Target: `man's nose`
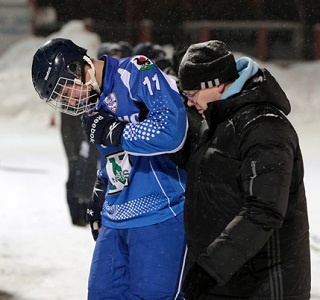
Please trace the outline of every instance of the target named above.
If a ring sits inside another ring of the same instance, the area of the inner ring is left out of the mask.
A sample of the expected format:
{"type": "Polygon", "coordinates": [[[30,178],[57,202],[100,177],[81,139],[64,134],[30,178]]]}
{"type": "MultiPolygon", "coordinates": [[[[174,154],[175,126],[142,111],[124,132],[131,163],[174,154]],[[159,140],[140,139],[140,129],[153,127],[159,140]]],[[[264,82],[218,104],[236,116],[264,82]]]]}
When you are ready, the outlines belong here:
{"type": "Polygon", "coordinates": [[[191,106],[195,105],[195,101],[193,100],[191,99],[193,98],[189,98],[187,104],[190,108],[191,106]]]}
{"type": "Polygon", "coordinates": [[[70,105],[75,107],[76,106],[78,101],[75,99],[69,99],[69,101],[68,101],[70,105]]]}

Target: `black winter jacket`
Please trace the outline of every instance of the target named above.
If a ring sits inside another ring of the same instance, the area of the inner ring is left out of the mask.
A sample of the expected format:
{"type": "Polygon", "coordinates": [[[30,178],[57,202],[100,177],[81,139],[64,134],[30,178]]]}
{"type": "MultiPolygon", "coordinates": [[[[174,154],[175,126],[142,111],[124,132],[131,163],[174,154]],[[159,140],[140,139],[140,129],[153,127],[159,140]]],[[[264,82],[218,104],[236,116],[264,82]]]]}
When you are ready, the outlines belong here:
{"type": "Polygon", "coordinates": [[[303,180],[304,170],[297,134],[285,115],[290,112],[290,104],[285,94],[270,73],[264,69],[248,81],[240,93],[230,98],[210,103],[205,113],[208,129],[204,131],[188,165],[188,177],[185,208],[185,221],[188,250],[188,265],[198,262],[219,284],[211,289],[211,299],[279,299],[302,300],[310,298],[310,270],[309,229],[305,193],[303,180]]]}

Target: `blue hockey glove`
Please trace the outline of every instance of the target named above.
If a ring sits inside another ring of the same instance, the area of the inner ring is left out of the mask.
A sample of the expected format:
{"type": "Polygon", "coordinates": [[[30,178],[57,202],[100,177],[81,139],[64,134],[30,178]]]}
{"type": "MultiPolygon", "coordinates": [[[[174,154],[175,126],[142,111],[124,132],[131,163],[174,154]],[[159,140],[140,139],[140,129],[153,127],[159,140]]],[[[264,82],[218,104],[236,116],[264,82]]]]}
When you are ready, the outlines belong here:
{"type": "Polygon", "coordinates": [[[95,144],[101,144],[105,146],[112,146],[117,147],[120,143],[123,130],[126,124],[126,122],[117,121],[114,116],[102,110],[98,110],[89,114],[84,114],[82,117],[82,127],[85,131],[88,141],[95,144]]]}
{"type": "Polygon", "coordinates": [[[90,225],[91,229],[91,232],[94,239],[96,241],[98,237],[100,226],[101,228],[101,213],[103,205],[105,199],[105,195],[107,186],[103,183],[99,177],[97,177],[94,187],[92,195],[87,206],[87,210],[86,219],[90,225]]]}

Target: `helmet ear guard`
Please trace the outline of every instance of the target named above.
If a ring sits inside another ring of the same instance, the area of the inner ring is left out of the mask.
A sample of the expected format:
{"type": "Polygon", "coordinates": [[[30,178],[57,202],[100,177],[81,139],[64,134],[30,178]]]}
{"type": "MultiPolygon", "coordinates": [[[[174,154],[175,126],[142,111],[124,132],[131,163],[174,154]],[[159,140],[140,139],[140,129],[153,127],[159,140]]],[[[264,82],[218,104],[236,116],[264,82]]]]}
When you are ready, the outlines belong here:
{"type": "Polygon", "coordinates": [[[90,75],[90,80],[87,82],[84,83],[87,85],[92,85],[94,90],[99,94],[101,94],[100,88],[97,82],[95,75],[95,68],[91,60],[88,56],[83,56],[84,61],[88,63],[90,65],[90,69],[88,71],[89,77],[90,75]]]}
{"type": "Polygon", "coordinates": [[[53,108],[61,112],[72,115],[79,115],[94,108],[98,103],[98,94],[100,94],[100,90],[95,77],[95,69],[85,49],[78,46],[68,39],[57,38],[49,41],[42,46],[35,54],[33,58],[32,71],[32,79],[34,87],[41,99],[45,100],[53,108]],[[85,82],[85,61],[90,65],[89,73],[90,77],[90,82],[85,82]]]}

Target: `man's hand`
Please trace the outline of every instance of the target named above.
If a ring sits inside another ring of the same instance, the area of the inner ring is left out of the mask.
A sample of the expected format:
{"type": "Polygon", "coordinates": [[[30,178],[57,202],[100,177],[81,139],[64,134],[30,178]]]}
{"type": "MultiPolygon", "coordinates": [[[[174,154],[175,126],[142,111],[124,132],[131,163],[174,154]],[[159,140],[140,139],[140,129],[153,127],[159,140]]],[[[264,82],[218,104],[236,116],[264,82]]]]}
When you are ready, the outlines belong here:
{"type": "Polygon", "coordinates": [[[99,144],[106,146],[112,146],[117,147],[120,143],[123,130],[126,124],[125,122],[117,121],[113,115],[109,114],[103,110],[98,110],[100,111],[95,111],[88,114],[84,114],[81,119],[82,119],[82,127],[85,131],[87,138],[90,143],[99,144]]]}
{"type": "Polygon", "coordinates": [[[185,296],[185,299],[190,300],[195,300],[206,299],[212,288],[217,284],[216,280],[212,277],[202,268],[196,263],[192,265],[185,278],[182,286],[182,290],[185,296]]]}
{"type": "Polygon", "coordinates": [[[86,218],[89,223],[91,228],[91,232],[94,239],[96,241],[98,237],[100,226],[101,228],[101,213],[103,205],[105,199],[105,195],[107,186],[103,183],[99,177],[96,180],[93,192],[91,197],[87,206],[87,213],[86,218]]]}

